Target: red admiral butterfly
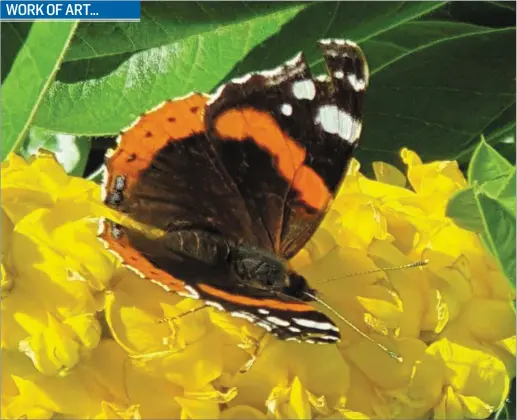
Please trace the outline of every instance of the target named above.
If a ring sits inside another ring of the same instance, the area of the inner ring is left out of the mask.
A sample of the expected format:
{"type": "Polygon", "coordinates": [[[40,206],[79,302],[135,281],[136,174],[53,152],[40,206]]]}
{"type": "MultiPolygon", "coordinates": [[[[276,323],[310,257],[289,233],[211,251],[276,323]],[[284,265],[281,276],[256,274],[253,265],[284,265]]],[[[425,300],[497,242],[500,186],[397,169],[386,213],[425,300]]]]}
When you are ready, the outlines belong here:
{"type": "Polygon", "coordinates": [[[144,114],[129,128],[120,134],[118,147],[107,160],[107,178],[105,186],[105,204],[137,222],[163,233],[157,236],[107,220],[102,221],[100,237],[130,268],[166,289],[188,297],[204,300],[206,304],[252,322],[281,339],[320,343],[334,343],[340,340],[339,330],[332,320],[309,304],[316,293],[302,276],[288,269],[285,261],[294,256],[305,244],[319,225],[342,181],[361,132],[363,98],[369,77],[367,63],[360,48],[348,40],[324,40],[319,42],[329,74],[313,78],[302,53],[274,70],[252,73],[223,85],[211,96],[196,93],[166,102],[144,114]]]}

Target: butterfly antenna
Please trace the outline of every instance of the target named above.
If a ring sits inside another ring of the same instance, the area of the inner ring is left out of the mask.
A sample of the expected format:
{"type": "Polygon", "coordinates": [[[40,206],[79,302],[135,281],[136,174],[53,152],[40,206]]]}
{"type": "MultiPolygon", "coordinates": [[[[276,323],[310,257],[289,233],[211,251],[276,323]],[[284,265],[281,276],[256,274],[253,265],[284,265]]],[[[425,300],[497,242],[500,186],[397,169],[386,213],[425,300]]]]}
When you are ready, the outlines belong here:
{"type": "Polygon", "coordinates": [[[403,361],[402,357],[391,351],[383,345],[372,338],[366,334],[357,327],[350,321],[343,316],[325,302],[316,296],[308,292],[304,292],[305,295],[316,301],[325,307],[362,337],[366,339],[375,345],[392,358],[399,362],[403,361]]]}
{"type": "Polygon", "coordinates": [[[410,268],[414,268],[424,266],[428,264],[430,260],[426,259],[402,265],[398,266],[383,268],[372,269],[370,270],[358,272],[350,273],[346,275],[332,278],[321,281],[318,284],[330,282],[350,277],[354,276],[371,274],[379,272],[384,272],[410,268]]]}

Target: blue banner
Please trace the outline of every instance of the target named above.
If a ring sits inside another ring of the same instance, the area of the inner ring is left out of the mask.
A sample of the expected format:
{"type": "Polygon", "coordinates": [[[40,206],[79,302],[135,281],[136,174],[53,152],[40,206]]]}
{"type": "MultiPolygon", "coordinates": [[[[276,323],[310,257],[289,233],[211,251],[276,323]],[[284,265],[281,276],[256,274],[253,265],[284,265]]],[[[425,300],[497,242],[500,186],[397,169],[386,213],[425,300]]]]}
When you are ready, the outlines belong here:
{"type": "Polygon", "coordinates": [[[136,21],[140,20],[140,1],[136,0],[124,1],[126,0],[114,1],[110,0],[96,1],[59,1],[55,0],[39,1],[30,1],[32,0],[19,1],[0,0],[0,21],[7,21],[73,20],[86,21],[136,21]]]}

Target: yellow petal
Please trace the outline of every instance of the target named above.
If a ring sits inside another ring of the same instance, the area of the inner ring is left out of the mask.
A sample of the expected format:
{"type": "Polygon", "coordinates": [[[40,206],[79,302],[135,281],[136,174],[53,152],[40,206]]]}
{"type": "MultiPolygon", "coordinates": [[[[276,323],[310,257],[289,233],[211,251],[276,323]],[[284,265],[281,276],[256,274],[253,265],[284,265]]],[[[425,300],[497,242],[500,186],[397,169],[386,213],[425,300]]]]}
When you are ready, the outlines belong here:
{"type": "Polygon", "coordinates": [[[35,366],[39,371],[48,375],[55,375],[71,368],[77,364],[79,360],[79,345],[55,319],[49,313],[48,318],[48,326],[38,334],[20,342],[20,351],[24,352],[33,362],[35,366]]]}
{"type": "Polygon", "coordinates": [[[291,377],[297,376],[302,384],[307,384],[306,388],[314,395],[325,395],[330,404],[337,400],[340,396],[346,393],[349,386],[349,369],[335,345],[322,346],[281,341],[270,337],[263,345],[258,358],[252,368],[246,373],[237,374],[226,386],[236,386],[239,392],[235,400],[235,404],[249,405],[260,408],[275,386],[287,387],[291,377]]]}
{"type": "Polygon", "coordinates": [[[218,404],[211,402],[193,400],[180,397],[175,397],[175,401],[181,406],[181,419],[198,419],[219,418],[219,408],[218,404]]]}
{"type": "MultiPolygon", "coordinates": [[[[386,270],[387,282],[393,290],[391,293],[396,293],[397,299],[391,299],[396,303],[398,310],[397,319],[397,324],[400,330],[400,336],[413,337],[418,336],[422,326],[422,316],[426,309],[425,300],[427,299],[429,287],[426,269],[414,267],[415,268],[403,268],[387,271],[386,270]]],[[[404,266],[412,262],[393,244],[387,243],[384,241],[374,240],[368,249],[369,254],[379,267],[391,268],[404,266]]]]}
{"type": "Polygon", "coordinates": [[[415,405],[419,405],[424,408],[430,409],[437,404],[438,404],[442,397],[442,391],[444,386],[447,382],[447,368],[445,362],[435,354],[435,352],[432,344],[419,359],[415,362],[411,376],[408,389],[408,395],[415,405]]]}
{"type": "Polygon", "coordinates": [[[419,340],[415,339],[389,340],[380,336],[374,336],[374,339],[402,358],[402,361],[395,360],[377,346],[369,341],[363,340],[352,346],[345,347],[343,351],[350,360],[374,383],[380,387],[388,389],[395,389],[403,386],[408,383],[412,373],[413,366],[417,360],[422,358],[426,348],[425,344],[419,340]]]}
{"type": "Polygon", "coordinates": [[[239,405],[238,406],[232,407],[228,409],[223,411],[220,416],[221,419],[266,419],[266,415],[261,412],[255,408],[249,406],[239,405]]]}
{"type": "Polygon", "coordinates": [[[292,415],[293,414],[293,418],[297,418],[301,419],[306,418],[311,418],[311,407],[309,401],[309,397],[298,378],[299,377],[295,377],[291,385],[290,395],[289,402],[292,415]]]}
{"type": "Polygon", "coordinates": [[[458,397],[463,407],[465,414],[465,418],[480,419],[485,419],[489,417],[494,411],[494,407],[491,406],[483,402],[480,398],[473,396],[467,396],[459,395],[458,397]]]}
{"type": "Polygon", "coordinates": [[[461,402],[455,393],[452,387],[448,385],[446,392],[441,401],[437,406],[434,411],[434,415],[436,419],[460,419],[465,418],[465,416],[461,402]]]}
{"type": "Polygon", "coordinates": [[[97,420],[122,419],[133,420],[141,419],[139,412],[138,406],[132,406],[127,408],[123,407],[118,407],[108,402],[104,401],[102,403],[102,411],[98,414],[93,418],[97,420]]]}
{"type": "Polygon", "coordinates": [[[78,338],[84,346],[91,349],[96,348],[101,338],[101,327],[94,314],[81,314],[74,317],[69,318],[64,321],[64,324],[68,325],[76,333],[78,338]]]}
{"type": "Polygon", "coordinates": [[[425,304],[426,309],[422,321],[422,330],[427,331],[432,331],[438,333],[442,332],[450,319],[450,315],[449,308],[440,291],[436,289],[432,289],[431,293],[427,294],[427,301],[425,304]]]}
{"type": "Polygon", "coordinates": [[[482,299],[472,299],[466,303],[462,319],[475,337],[482,341],[492,342],[515,336],[515,310],[511,302],[505,301],[482,299]]]}
{"type": "Polygon", "coordinates": [[[312,414],[311,405],[309,401],[309,394],[302,385],[298,378],[296,376],[289,387],[279,386],[274,388],[266,403],[268,410],[275,418],[282,419],[286,418],[299,419],[312,419],[312,414]]]}
{"type": "Polygon", "coordinates": [[[406,187],[406,178],[404,174],[398,170],[395,166],[382,162],[373,162],[372,165],[375,176],[377,181],[388,184],[400,187],[406,187]]]}
{"type": "MultiPolygon", "coordinates": [[[[125,367],[124,385],[126,390],[126,395],[131,405],[139,404],[139,412],[142,418],[170,419],[172,418],[179,419],[182,411],[181,406],[175,398],[183,395],[183,389],[160,376],[152,375],[147,372],[144,364],[137,364],[134,362],[129,362],[125,367]]],[[[207,405],[213,405],[211,402],[207,405]]]]}
{"type": "Polygon", "coordinates": [[[507,370],[503,362],[491,354],[480,349],[475,348],[473,343],[469,343],[469,348],[445,339],[433,343],[430,347],[429,351],[443,359],[448,370],[449,381],[459,395],[474,396],[479,398],[487,405],[493,407],[499,407],[503,402],[508,392],[509,386],[509,379],[507,370]]]}

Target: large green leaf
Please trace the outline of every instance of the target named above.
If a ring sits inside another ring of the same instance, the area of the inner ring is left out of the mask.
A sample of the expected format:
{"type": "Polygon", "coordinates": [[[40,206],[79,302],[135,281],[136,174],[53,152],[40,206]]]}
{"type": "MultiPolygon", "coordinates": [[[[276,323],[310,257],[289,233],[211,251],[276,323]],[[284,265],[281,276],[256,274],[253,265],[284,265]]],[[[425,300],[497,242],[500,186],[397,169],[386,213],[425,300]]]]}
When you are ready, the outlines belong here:
{"type": "Polygon", "coordinates": [[[36,111],[62,60],[64,53],[77,25],[75,22],[38,22],[33,24],[23,46],[19,51],[7,77],[2,86],[2,120],[1,124],[2,142],[2,159],[6,157],[9,152],[17,147],[24,137],[36,111]]]}
{"type": "Polygon", "coordinates": [[[515,29],[496,30],[481,28],[479,31],[451,37],[417,48],[374,70],[367,98],[364,132],[359,157],[362,161],[385,160],[391,154],[394,161],[399,160],[394,156],[401,147],[408,147],[420,153],[425,160],[444,159],[454,159],[477,140],[484,129],[506,109],[515,103],[515,29]]]}
{"type": "Polygon", "coordinates": [[[184,95],[192,90],[204,92],[210,91],[231,68],[254,47],[276,32],[286,22],[292,19],[297,13],[309,5],[292,3],[290,7],[266,12],[244,21],[238,21],[222,26],[208,33],[197,33],[172,43],[135,53],[118,62],[120,56],[109,57],[116,70],[106,72],[104,61],[97,66],[82,67],[81,62],[70,63],[72,67],[66,68],[60,73],[61,81],[54,84],[41,106],[36,117],[35,124],[52,130],[78,134],[98,135],[115,133],[132,122],[138,115],[166,99],[184,95]],[[69,83],[78,79],[84,79],[76,83],[69,83]]]}
{"type": "Polygon", "coordinates": [[[259,16],[272,14],[273,12],[296,6],[293,2],[253,2],[249,3],[239,2],[197,2],[183,1],[175,2],[153,1],[144,1],[141,6],[141,22],[99,23],[93,22],[81,23],[65,57],[65,61],[82,60],[131,53],[172,43],[188,37],[210,33],[217,30],[253,19],[259,16]]]}

